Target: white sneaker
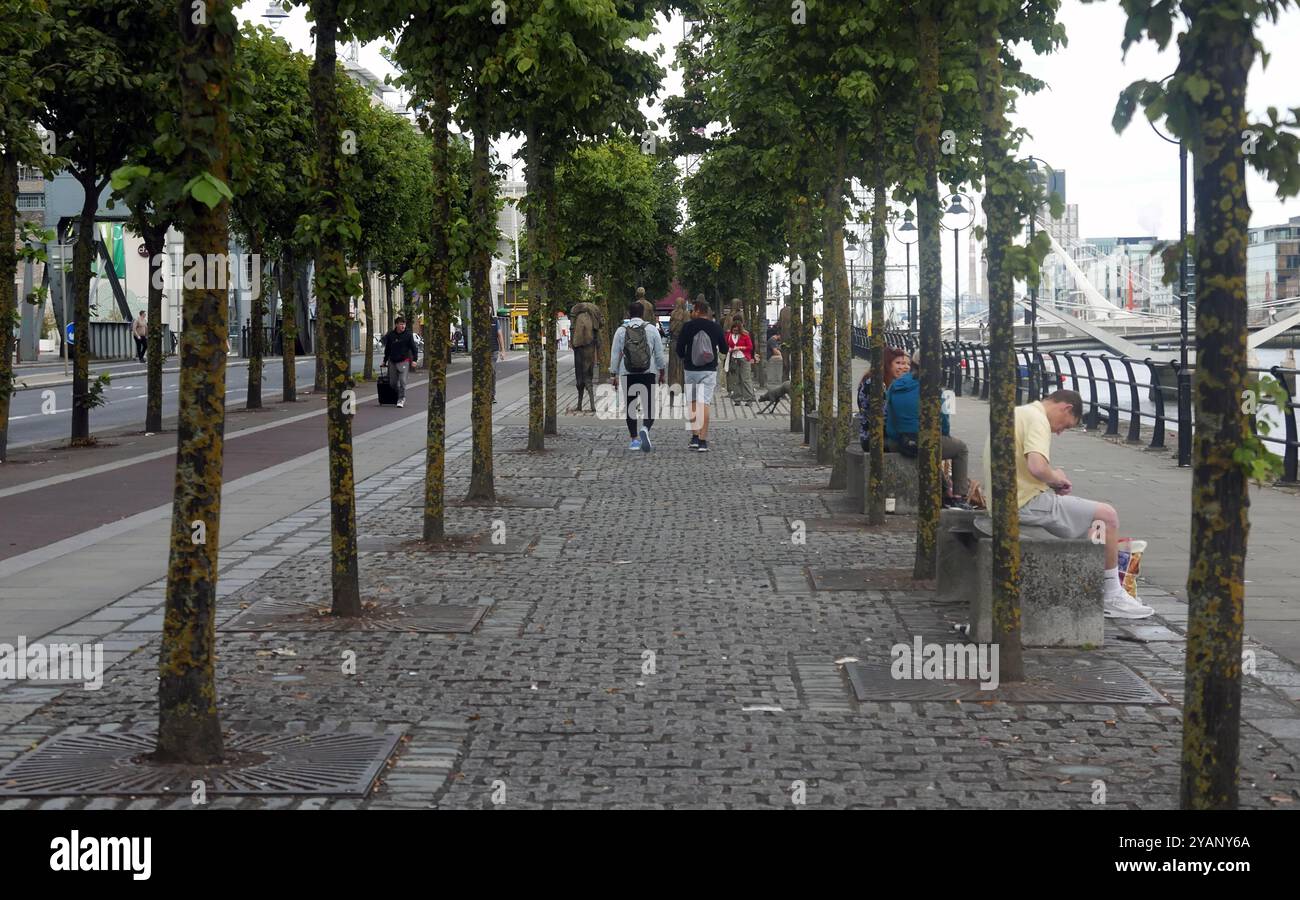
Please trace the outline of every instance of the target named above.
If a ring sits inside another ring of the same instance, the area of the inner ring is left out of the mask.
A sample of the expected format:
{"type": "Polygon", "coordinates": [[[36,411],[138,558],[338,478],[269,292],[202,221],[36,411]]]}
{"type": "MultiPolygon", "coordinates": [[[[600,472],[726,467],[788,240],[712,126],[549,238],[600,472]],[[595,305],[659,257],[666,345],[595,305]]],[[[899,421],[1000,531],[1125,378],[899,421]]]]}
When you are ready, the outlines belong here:
{"type": "Polygon", "coordinates": [[[1103,603],[1103,613],[1105,617],[1114,618],[1139,619],[1149,617],[1154,613],[1154,609],[1143,604],[1124,591],[1109,592],[1105,595],[1103,603]]]}
{"type": "Polygon", "coordinates": [[[405,401],[404,398],[397,401],[396,406],[399,408],[405,407],[404,406],[405,401]]]}

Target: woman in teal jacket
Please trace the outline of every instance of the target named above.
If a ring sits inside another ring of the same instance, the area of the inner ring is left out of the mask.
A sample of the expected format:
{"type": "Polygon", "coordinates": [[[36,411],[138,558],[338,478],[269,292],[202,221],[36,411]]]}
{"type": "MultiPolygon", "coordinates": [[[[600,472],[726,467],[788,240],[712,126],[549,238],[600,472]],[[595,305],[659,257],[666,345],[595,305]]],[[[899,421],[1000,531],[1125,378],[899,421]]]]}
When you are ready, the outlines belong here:
{"type": "MultiPolygon", "coordinates": [[[[910,371],[895,379],[889,387],[885,404],[886,418],[885,427],[888,450],[896,453],[906,434],[914,442],[919,431],[919,411],[920,401],[919,360],[914,359],[910,371]]],[[[969,452],[966,443],[949,435],[950,423],[947,413],[941,413],[941,458],[952,461],[953,492],[958,497],[965,497],[969,489],[967,473],[969,452]]]]}

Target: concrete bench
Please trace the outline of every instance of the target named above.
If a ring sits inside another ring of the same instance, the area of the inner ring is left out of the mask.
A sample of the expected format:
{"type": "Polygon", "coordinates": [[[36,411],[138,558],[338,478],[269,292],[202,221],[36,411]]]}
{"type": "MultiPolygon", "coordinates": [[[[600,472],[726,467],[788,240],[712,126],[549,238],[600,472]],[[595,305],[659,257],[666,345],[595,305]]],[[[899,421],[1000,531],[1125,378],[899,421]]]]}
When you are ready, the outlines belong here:
{"type": "MultiPolygon", "coordinates": [[[[1021,568],[1021,641],[1026,647],[1059,647],[1102,646],[1104,632],[1103,608],[1102,604],[1104,547],[1087,538],[1066,540],[1054,536],[1039,527],[1020,526],[1021,568]]],[[[992,643],[992,522],[983,511],[942,510],[938,537],[937,592],[942,601],[967,604],[970,612],[971,639],[978,643],[992,643]]]]}
{"type": "MultiPolygon", "coordinates": [[[[897,514],[915,515],[918,510],[918,480],[917,459],[894,452],[885,452],[884,457],[884,468],[883,473],[885,498],[894,500],[893,512],[897,514]]],[[[871,461],[869,454],[863,454],[863,491],[864,511],[869,486],[871,461]]],[[[857,449],[861,452],[860,443],[857,449]]]]}
{"type": "Polygon", "coordinates": [[[865,455],[855,429],[845,452],[846,462],[846,485],[845,489],[851,501],[859,507],[864,507],[866,494],[866,479],[867,473],[865,455]]]}

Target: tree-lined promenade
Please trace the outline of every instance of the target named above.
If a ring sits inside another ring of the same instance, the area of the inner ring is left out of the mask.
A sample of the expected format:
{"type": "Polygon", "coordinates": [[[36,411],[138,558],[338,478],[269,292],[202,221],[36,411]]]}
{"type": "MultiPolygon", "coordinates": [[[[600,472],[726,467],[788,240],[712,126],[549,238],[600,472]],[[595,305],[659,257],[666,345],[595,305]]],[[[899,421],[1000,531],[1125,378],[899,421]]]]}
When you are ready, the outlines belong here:
{"type": "MultiPolygon", "coordinates": [[[[766,320],[768,272],[782,264],[792,282],[781,337],[789,360],[791,432],[813,413],[832,487],[844,485],[854,409],[845,228],[854,218],[870,227],[873,368],[883,368],[885,237],[897,205],[914,209],[919,228],[921,385],[914,579],[935,577],[940,503],[940,185],[972,185],[982,191],[990,304],[994,627],[1004,683],[1021,681],[1019,523],[1015,497],[1013,312],[1016,281],[1036,284],[1047,237],[1019,242],[1029,210],[1054,202],[1021,159],[1024,131],[1011,122],[1017,98],[1045,87],[1022,68],[1024,55],[1050,53],[1066,40],[1055,0],[827,0],[823,2],[527,0],[428,3],[409,0],[309,0],[316,45],[309,59],[263,28],[237,25],[229,0],[6,0],[0,33],[0,284],[13,284],[20,236],[13,213],[18,165],[71,172],[85,192],[72,275],[76,334],[89,324],[93,222],[100,192],[109,185],[155,260],[171,227],[184,234],[186,255],[225,256],[235,239],[257,259],[285,310],[294,310],[299,276],[310,269],[319,322],[316,388],[328,397],[331,615],[362,616],[351,432],[358,383],[349,360],[349,300],[357,296],[372,323],[371,272],[401,286],[424,332],[429,381],[422,523],[424,542],[446,540],[446,362],[450,315],[468,300],[473,366],[471,471],[465,501],[495,501],[491,266],[499,201],[492,141],[518,135],[529,184],[520,261],[528,291],[528,452],[541,453],[558,430],[558,315],[582,299],[604,306],[607,322],[618,323],[636,286],[661,296],[672,282],[759,327],[766,320]],[[387,41],[416,122],[380,107],[338,70],[336,44],[352,38],[387,41]],[[645,45],[659,16],[673,10],[695,23],[676,50],[684,92],[663,102],[663,122],[650,118],[666,75],[645,45]],[[820,325],[820,371],[814,365],[814,323],[820,325]],[[673,160],[698,158],[683,178],[673,160]]],[[[1181,0],[1125,4],[1130,26],[1115,42],[1178,43],[1179,69],[1167,82],[1136,82],[1120,99],[1113,122],[1121,130],[1139,110],[1186,142],[1194,162],[1198,365],[1182,802],[1189,809],[1236,806],[1248,479],[1268,477],[1275,462],[1250,431],[1241,395],[1270,388],[1246,381],[1245,166],[1262,171],[1284,197],[1300,192],[1296,109],[1250,122],[1244,96],[1260,25],[1291,9],[1290,0],[1181,0]],[[1240,135],[1259,132],[1248,157],[1240,135]]],[[[214,657],[228,314],[225,285],[201,283],[184,290],[176,479],[159,687],[158,761],[211,763],[224,757],[214,657]]],[[[162,298],[151,282],[147,431],[162,426],[162,298]]],[[[882,379],[872,379],[870,521],[884,522],[882,379]]],[[[86,353],[76,354],[70,441],[87,444],[97,394],[86,353]]],[[[247,407],[262,406],[262,324],[273,309],[255,297],[247,407]]],[[[295,400],[293,313],[286,313],[282,402],[295,400]]],[[[0,354],[0,429],[8,428],[9,352],[0,354]]],[[[597,352],[608,364],[611,327],[597,352]]],[[[376,369],[367,345],[362,380],[376,369]]],[[[0,320],[15,315],[6,290],[0,320]]]]}

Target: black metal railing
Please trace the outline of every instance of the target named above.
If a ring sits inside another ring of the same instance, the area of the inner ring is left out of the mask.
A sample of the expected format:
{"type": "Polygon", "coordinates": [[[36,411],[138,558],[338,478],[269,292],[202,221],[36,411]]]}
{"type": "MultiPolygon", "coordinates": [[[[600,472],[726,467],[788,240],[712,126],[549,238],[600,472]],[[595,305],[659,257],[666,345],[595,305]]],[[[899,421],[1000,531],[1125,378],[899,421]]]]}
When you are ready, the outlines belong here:
{"type": "MultiPolygon", "coordinates": [[[[1179,362],[1136,359],[1102,352],[1041,349],[1035,361],[1030,350],[1017,348],[1016,404],[1031,402],[1062,386],[1080,392],[1085,404],[1084,425],[1091,431],[1104,426],[1106,435],[1118,436],[1123,426],[1127,443],[1141,443],[1143,424],[1150,424],[1149,448],[1164,449],[1167,429],[1193,429],[1195,424],[1191,409],[1180,417],[1177,400],[1179,362]]],[[[1300,429],[1297,425],[1297,376],[1300,370],[1278,366],[1266,368],[1252,367],[1247,370],[1252,381],[1268,375],[1279,384],[1285,396],[1280,403],[1263,396],[1257,397],[1256,412],[1250,415],[1251,430],[1283,459],[1282,482],[1296,483],[1300,445],[1300,429]],[[1263,436],[1258,429],[1261,414],[1280,426],[1263,436]]],[[[974,398],[989,399],[990,355],[986,344],[948,341],[943,344],[944,381],[957,392],[964,384],[974,398]]],[[[914,353],[919,343],[914,333],[886,331],[885,344],[914,353]]],[[[854,329],[854,355],[869,356],[869,346],[863,329],[854,329]]]]}

